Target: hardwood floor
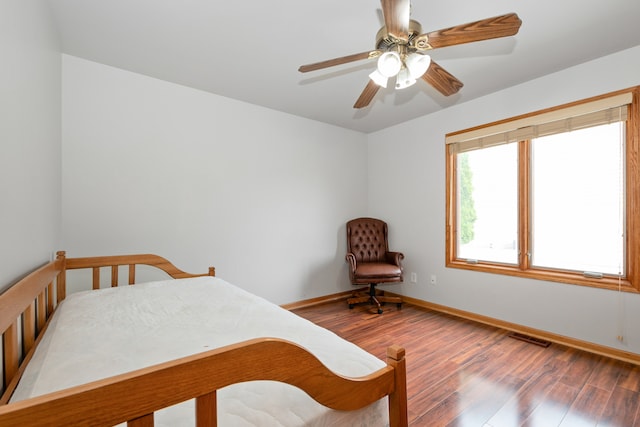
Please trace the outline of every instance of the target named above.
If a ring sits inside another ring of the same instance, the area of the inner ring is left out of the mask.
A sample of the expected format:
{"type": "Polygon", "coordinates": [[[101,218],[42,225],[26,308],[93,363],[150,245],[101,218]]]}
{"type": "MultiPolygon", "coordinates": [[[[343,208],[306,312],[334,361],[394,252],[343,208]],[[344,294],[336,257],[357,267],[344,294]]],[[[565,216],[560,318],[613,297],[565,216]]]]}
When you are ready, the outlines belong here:
{"type": "Polygon", "coordinates": [[[392,304],[385,306],[381,316],[365,305],[349,310],[344,300],[292,311],[332,331],[384,360],[387,346],[395,343],[406,348],[409,423],[413,426],[506,427],[520,426],[563,427],[581,427],[592,426],[623,427],[640,426],[640,366],[553,344],[547,348],[508,337],[510,332],[405,304],[400,311],[392,304]]]}

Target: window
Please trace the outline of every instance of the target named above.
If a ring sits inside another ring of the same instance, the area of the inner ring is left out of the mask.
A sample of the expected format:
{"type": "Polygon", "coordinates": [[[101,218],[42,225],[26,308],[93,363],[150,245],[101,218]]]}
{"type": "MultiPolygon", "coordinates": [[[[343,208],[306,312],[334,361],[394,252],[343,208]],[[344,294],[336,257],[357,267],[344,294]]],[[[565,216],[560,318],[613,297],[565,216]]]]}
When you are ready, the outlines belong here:
{"type": "Polygon", "coordinates": [[[640,280],[636,272],[640,262],[640,236],[637,211],[640,207],[638,116],[637,100],[640,89],[627,90],[447,135],[447,184],[446,262],[448,267],[459,268],[635,292],[640,290],[640,280]]]}

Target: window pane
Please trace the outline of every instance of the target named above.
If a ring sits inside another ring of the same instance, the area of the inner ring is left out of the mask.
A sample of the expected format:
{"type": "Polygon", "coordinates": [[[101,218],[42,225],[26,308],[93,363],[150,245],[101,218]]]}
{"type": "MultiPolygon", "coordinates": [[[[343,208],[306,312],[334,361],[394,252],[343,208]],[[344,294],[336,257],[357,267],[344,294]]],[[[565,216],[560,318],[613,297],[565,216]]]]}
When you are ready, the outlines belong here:
{"type": "Polygon", "coordinates": [[[462,153],[457,156],[457,215],[457,258],[514,264],[518,262],[517,235],[518,217],[517,182],[517,143],[513,143],[462,153]]]}
{"type": "Polygon", "coordinates": [[[624,129],[621,123],[606,125],[539,138],[532,141],[532,266],[613,274],[624,272],[624,162],[623,153],[624,129]]]}

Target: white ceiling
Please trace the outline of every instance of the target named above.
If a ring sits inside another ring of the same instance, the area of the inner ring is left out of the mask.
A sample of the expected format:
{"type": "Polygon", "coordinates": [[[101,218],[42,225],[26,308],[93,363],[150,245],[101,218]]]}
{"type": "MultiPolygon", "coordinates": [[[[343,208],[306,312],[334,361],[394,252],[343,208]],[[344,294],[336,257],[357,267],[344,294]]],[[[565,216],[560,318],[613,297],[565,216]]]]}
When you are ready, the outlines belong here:
{"type": "Polygon", "coordinates": [[[288,113],[368,133],[550,73],[640,44],[640,0],[413,0],[411,18],[422,23],[423,33],[512,12],[517,13],[524,22],[517,36],[438,49],[431,52],[433,59],[465,84],[459,93],[446,98],[422,81],[405,90],[381,89],[368,107],[360,111],[352,108],[375,65],[375,61],[367,60],[303,74],[296,71],[300,65],[366,51],[375,47],[375,34],[383,24],[379,0],[234,0],[49,0],[59,30],[64,53],[288,113]]]}

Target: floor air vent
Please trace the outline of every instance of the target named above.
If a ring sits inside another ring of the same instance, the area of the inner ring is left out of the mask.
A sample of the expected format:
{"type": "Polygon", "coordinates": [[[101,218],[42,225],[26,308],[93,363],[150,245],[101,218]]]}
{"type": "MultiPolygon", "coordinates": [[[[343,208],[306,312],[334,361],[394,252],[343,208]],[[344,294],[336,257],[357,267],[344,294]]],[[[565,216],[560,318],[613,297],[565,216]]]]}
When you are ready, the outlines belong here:
{"type": "Polygon", "coordinates": [[[550,346],[551,342],[547,341],[537,338],[514,332],[514,333],[509,334],[509,337],[519,340],[523,341],[540,346],[545,347],[545,348],[550,346]]]}

